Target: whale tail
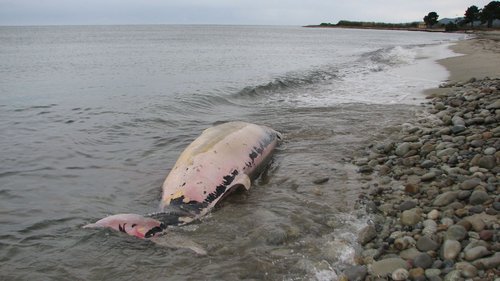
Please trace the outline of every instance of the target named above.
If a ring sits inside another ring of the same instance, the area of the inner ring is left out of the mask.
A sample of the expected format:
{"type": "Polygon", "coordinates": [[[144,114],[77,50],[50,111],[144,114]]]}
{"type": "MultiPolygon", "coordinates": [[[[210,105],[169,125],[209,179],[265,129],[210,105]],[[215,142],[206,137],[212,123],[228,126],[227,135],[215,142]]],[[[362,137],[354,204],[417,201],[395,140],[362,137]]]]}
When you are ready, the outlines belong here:
{"type": "Polygon", "coordinates": [[[134,214],[118,214],[106,217],[94,223],[83,226],[83,228],[109,228],[143,239],[147,239],[160,246],[172,248],[187,248],[199,255],[206,255],[207,253],[202,246],[191,240],[181,236],[170,233],[167,235],[162,236],[168,225],[178,225],[186,223],[180,219],[182,214],[178,213],[156,213],[145,216],[134,214]]]}
{"type": "Polygon", "coordinates": [[[109,228],[140,238],[151,238],[161,233],[166,227],[166,225],[160,221],[153,218],[143,216],[135,214],[118,214],[106,217],[94,223],[88,224],[82,227],[85,228],[109,228]]]}

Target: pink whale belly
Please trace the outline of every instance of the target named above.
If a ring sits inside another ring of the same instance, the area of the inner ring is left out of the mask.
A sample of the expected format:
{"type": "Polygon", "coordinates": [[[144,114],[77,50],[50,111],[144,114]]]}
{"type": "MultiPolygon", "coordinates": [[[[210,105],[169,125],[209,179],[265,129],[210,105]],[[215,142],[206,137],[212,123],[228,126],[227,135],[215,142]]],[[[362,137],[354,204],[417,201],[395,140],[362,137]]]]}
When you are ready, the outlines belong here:
{"type": "Polygon", "coordinates": [[[194,141],[183,152],[163,184],[163,194],[160,206],[161,210],[170,209],[179,209],[188,213],[195,217],[205,214],[235,186],[244,186],[246,190],[250,188],[250,182],[267,164],[274,149],[282,137],[279,133],[268,127],[242,122],[229,122],[207,129],[194,141]]]}

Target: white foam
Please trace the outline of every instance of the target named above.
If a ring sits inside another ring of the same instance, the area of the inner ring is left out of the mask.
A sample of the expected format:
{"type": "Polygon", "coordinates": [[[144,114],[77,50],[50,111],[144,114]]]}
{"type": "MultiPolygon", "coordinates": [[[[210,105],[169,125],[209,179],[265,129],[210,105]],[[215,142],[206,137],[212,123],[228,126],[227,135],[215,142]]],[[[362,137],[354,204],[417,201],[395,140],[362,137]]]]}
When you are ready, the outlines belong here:
{"type": "Polygon", "coordinates": [[[419,104],[425,101],[424,90],[437,87],[449,77],[449,73],[444,67],[437,63],[437,60],[460,55],[449,49],[451,43],[447,42],[442,44],[416,47],[404,47],[398,46],[378,51],[368,60],[349,65],[340,70],[340,79],[335,79],[311,89],[301,89],[301,92],[279,97],[286,102],[309,106],[327,106],[345,103],[388,104],[419,104]]]}
{"type": "Polygon", "coordinates": [[[334,281],[338,280],[338,276],[334,270],[320,270],[315,273],[315,277],[317,281],[334,281]]]}

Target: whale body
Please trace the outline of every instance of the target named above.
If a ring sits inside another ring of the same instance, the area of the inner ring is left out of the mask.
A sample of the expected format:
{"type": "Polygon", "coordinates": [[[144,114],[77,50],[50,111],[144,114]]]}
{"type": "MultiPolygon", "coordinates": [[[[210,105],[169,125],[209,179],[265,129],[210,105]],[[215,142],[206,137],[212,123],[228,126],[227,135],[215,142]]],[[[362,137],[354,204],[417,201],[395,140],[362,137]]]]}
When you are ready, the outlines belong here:
{"type": "Polygon", "coordinates": [[[252,180],[260,174],[270,161],[272,154],[282,137],[280,133],[268,127],[244,122],[228,122],[207,129],[183,151],[165,180],[162,187],[162,196],[158,212],[144,216],[135,214],[120,214],[109,216],[100,220],[95,223],[84,226],[88,228],[99,227],[111,228],[139,238],[151,238],[159,235],[169,226],[184,225],[202,217],[211,211],[218,202],[236,189],[241,188],[250,189],[252,180]]]}

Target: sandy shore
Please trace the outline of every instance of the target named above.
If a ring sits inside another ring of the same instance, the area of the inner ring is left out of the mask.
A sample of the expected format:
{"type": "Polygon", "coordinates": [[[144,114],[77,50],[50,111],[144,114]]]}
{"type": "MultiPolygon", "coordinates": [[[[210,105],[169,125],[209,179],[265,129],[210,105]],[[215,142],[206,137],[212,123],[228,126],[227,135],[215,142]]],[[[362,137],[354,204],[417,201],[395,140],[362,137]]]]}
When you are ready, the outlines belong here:
{"type": "MultiPolygon", "coordinates": [[[[451,47],[452,51],[464,55],[444,59],[437,62],[447,68],[450,74],[449,79],[450,85],[459,82],[467,82],[472,78],[481,79],[485,77],[494,78],[500,78],[500,31],[485,32],[478,33],[476,38],[460,41],[451,47]]],[[[443,87],[445,88],[432,89],[425,91],[426,94],[433,96],[447,93],[454,87],[443,87]]]]}

